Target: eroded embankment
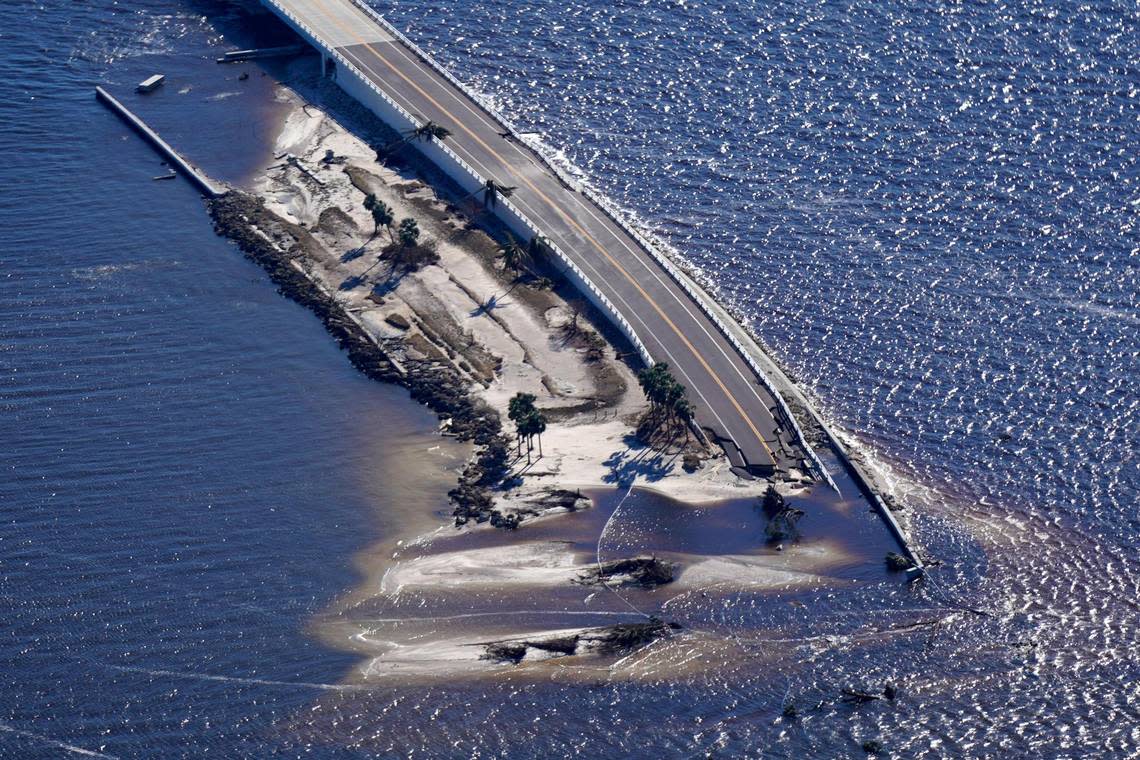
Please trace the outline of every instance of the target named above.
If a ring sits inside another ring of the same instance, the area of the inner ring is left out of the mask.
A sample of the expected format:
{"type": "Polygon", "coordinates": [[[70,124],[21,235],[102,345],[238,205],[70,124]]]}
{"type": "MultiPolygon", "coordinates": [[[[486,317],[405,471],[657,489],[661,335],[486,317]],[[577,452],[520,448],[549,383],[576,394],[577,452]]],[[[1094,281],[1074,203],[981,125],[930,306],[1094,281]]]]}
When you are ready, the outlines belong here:
{"type": "Polygon", "coordinates": [[[450,429],[458,438],[486,445],[501,433],[502,427],[497,412],[485,403],[473,398],[458,374],[445,365],[416,359],[394,360],[384,345],[399,342],[398,338],[380,339],[370,334],[337,300],[306,273],[304,263],[313,258],[319,245],[310,232],[268,210],[263,199],[237,190],[207,202],[217,233],[234,241],[245,254],[264,269],[281,293],[313,312],[347,355],[352,365],[372,379],[403,385],[411,391],[412,397],[451,421],[450,429]]]}

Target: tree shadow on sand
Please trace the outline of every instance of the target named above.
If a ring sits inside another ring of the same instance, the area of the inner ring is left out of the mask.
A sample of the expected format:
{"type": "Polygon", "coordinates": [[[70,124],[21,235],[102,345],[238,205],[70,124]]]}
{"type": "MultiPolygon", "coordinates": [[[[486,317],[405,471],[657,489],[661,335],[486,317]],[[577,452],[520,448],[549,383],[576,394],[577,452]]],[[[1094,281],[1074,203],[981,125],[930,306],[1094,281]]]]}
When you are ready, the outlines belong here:
{"type": "Polygon", "coordinates": [[[341,263],[347,263],[355,260],[363,256],[367,251],[365,246],[361,246],[349,250],[342,255],[340,259],[341,263]]]}
{"type": "Polygon", "coordinates": [[[338,288],[341,291],[346,291],[353,290],[362,285],[367,281],[367,277],[364,275],[353,275],[342,281],[338,288]]]}
{"type": "Polygon", "coordinates": [[[637,477],[649,482],[658,481],[673,472],[679,453],[668,454],[655,450],[641,442],[635,435],[629,434],[624,437],[625,449],[612,453],[603,463],[610,470],[603,478],[603,482],[616,484],[621,487],[629,487],[637,477]]]}
{"type": "Polygon", "coordinates": [[[478,305],[476,309],[472,310],[469,314],[470,317],[475,318],[485,315],[489,315],[497,309],[508,305],[508,303],[501,301],[499,295],[493,295],[478,305]]]}

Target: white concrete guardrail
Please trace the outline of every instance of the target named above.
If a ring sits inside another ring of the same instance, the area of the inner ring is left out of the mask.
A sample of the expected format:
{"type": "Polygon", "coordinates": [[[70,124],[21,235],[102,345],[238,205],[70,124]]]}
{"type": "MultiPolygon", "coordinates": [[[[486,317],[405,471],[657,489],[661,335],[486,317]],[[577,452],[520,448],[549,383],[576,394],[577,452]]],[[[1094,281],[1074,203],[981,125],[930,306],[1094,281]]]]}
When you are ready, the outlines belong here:
{"type": "MultiPolygon", "coordinates": [[[[522,138],[520,130],[494,107],[489,100],[460,81],[363,0],[351,0],[354,4],[376,21],[385,30],[401,42],[425,63],[480,106],[508,132],[525,145],[569,188],[577,191],[600,208],[617,225],[633,238],[671,277],[690,297],[724,336],[729,340],[763,386],[776,400],[783,417],[808,455],[808,461],[834,490],[840,491],[830,474],[808,442],[782,396],[768,377],[728,327],[710,307],[708,294],[693,287],[691,281],[680,272],[670,258],[633,226],[625,216],[610,201],[568,175],[548,156],[529,141],[522,138]]],[[[534,225],[526,221],[528,226],[535,230],[534,225]]],[[[647,359],[645,363],[652,365],[652,359],[647,359]]],[[[635,342],[641,352],[643,347],[635,342]]]]}

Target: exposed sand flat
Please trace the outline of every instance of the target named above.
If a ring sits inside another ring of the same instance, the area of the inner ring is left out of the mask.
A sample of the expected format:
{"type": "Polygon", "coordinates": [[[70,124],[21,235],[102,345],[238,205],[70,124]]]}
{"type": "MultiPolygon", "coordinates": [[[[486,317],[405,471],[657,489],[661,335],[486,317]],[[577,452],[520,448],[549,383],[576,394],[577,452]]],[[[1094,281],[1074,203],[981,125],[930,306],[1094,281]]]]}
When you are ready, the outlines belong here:
{"type": "Polygon", "coordinates": [[[630,442],[631,421],[646,407],[630,367],[609,357],[594,365],[586,361],[583,349],[568,341],[562,328],[575,308],[556,294],[511,282],[494,256],[498,246],[481,231],[464,229],[465,219],[452,213],[429,186],[377,162],[375,150],[316,106],[304,104],[292,91],[282,88],[281,96],[298,106],[288,114],[275,146],[280,160],[255,187],[270,209],[307,228],[324,248],[305,263],[307,273],[345,305],[377,339],[410,338],[409,357],[449,358],[468,375],[477,394],[505,416],[507,401],[518,392],[534,393],[542,409],[579,408],[586,410],[558,420],[543,436],[543,456],[525,468],[525,478],[504,500],[504,508],[536,491],[556,485],[652,485],[678,497],[706,500],[760,492],[764,484],[737,478],[718,449],[708,452],[708,460],[694,473],[683,472],[679,455],[657,456],[630,442]],[[363,205],[366,190],[391,207],[397,220],[412,216],[440,255],[440,262],[390,281],[386,266],[376,260],[389,238],[383,229],[373,237],[371,216],[363,205]],[[406,318],[413,327],[405,332],[387,321],[393,314],[406,318]],[[371,295],[377,287],[383,295],[381,304],[371,295]],[[336,161],[325,161],[328,150],[336,161]]]}
{"type": "Polygon", "coordinates": [[[396,594],[406,587],[441,587],[453,589],[465,585],[488,585],[502,588],[512,584],[533,586],[569,585],[585,568],[575,560],[568,544],[561,542],[521,542],[510,546],[431,554],[395,563],[384,575],[380,588],[381,594],[396,594]]]}
{"type": "Polygon", "coordinates": [[[686,565],[675,583],[678,588],[712,588],[717,586],[748,587],[776,590],[800,587],[815,587],[849,585],[851,581],[787,567],[791,563],[748,555],[726,555],[714,557],[696,558],[686,565]]]}

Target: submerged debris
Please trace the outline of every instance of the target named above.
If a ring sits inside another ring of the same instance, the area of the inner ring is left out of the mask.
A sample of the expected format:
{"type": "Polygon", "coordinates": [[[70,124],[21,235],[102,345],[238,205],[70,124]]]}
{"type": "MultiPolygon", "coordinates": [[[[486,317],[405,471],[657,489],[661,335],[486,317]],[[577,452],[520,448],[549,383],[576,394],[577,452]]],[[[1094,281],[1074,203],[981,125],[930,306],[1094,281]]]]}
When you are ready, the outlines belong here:
{"type": "Polygon", "coordinates": [[[674,581],[675,564],[649,556],[640,556],[632,558],[610,560],[588,570],[575,581],[583,585],[596,585],[607,583],[618,585],[634,585],[648,588],[666,584],[674,581]]]}
{"type": "Polygon", "coordinates": [[[527,645],[523,643],[494,642],[486,645],[484,654],[480,656],[480,659],[489,660],[502,663],[507,663],[518,664],[525,656],[527,649],[527,645]]]}
{"type": "Polygon", "coordinates": [[[804,516],[804,511],[788,505],[783,495],[778,492],[775,486],[769,485],[764,495],[761,506],[768,518],[768,523],[765,529],[765,534],[770,542],[775,543],[786,540],[792,539],[798,536],[798,520],[804,516]]]}
{"type": "Polygon", "coordinates": [[[572,491],[567,489],[551,488],[535,499],[531,499],[529,503],[546,508],[562,508],[572,512],[578,509],[577,502],[582,501],[589,501],[588,497],[582,494],[580,490],[572,491]]]}
{"type": "Polygon", "coordinates": [[[860,690],[844,688],[841,691],[843,701],[861,704],[881,699],[880,695],[860,690]]]}
{"type": "Polygon", "coordinates": [[[890,571],[897,572],[907,571],[917,566],[914,562],[909,558],[895,552],[888,552],[885,559],[887,567],[890,571]]]}
{"type": "Polygon", "coordinates": [[[625,653],[667,636],[674,630],[680,629],[680,624],[668,623],[656,617],[651,617],[647,622],[615,625],[600,630],[600,634],[592,637],[591,642],[599,654],[616,654],[625,653]]]}

